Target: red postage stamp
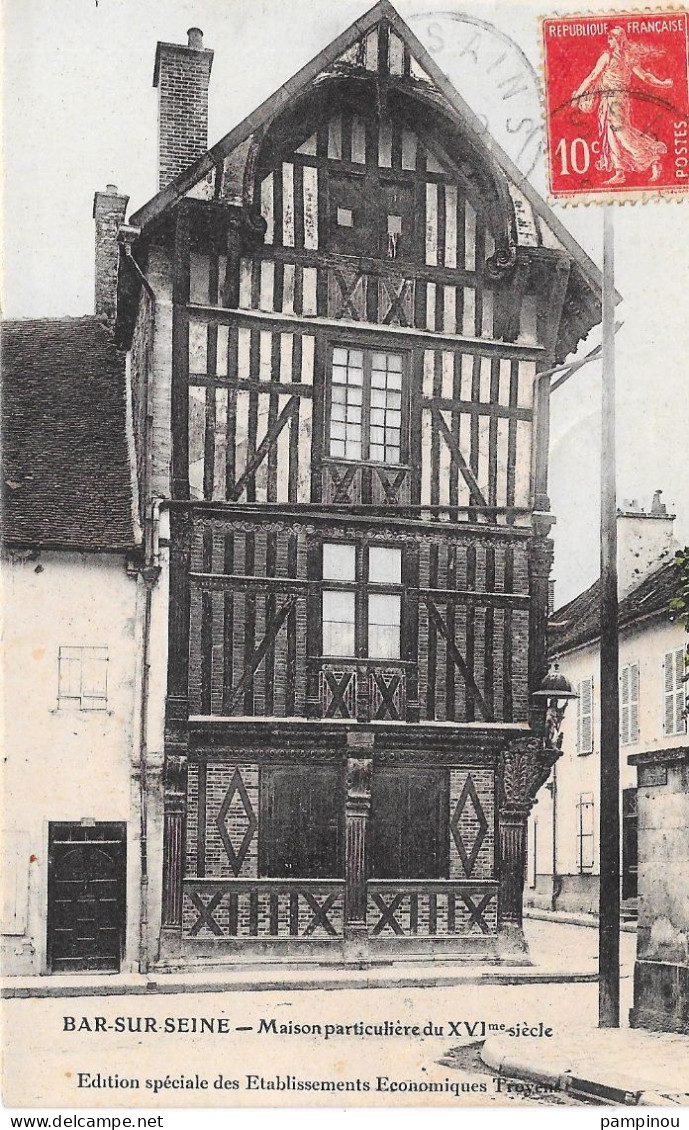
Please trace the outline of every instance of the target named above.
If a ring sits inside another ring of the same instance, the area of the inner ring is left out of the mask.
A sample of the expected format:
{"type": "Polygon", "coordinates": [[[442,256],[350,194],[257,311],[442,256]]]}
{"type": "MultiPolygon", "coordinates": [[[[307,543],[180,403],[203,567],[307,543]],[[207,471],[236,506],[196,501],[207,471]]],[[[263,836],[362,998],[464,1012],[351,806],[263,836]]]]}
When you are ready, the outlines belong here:
{"type": "Polygon", "coordinates": [[[555,197],[570,197],[689,191],[689,131],[688,12],[673,10],[543,19],[543,33],[550,190],[555,197]]]}

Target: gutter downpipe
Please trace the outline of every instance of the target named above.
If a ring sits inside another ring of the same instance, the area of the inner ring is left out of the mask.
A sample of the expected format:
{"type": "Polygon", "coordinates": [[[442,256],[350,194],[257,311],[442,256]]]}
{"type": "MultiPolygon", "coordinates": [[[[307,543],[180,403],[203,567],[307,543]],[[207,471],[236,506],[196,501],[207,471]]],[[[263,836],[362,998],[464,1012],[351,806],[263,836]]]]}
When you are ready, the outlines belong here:
{"type": "MultiPolygon", "coordinates": [[[[152,460],[153,408],[150,375],[152,360],[152,336],[147,346],[144,370],[144,396],[145,410],[144,433],[144,564],[140,572],[144,585],[144,610],[139,741],[140,878],[139,972],[147,974],[150,967],[148,936],[149,916],[148,819],[148,718],[150,691],[150,656],[152,605],[152,592],[160,574],[159,534],[160,510],[163,499],[151,497],[152,473],[152,460]]],[[[118,234],[119,241],[124,247],[125,259],[132,267],[149,299],[153,332],[155,332],[156,297],[152,287],[132,253],[132,244],[140,233],[138,229],[123,224],[118,234]]]]}

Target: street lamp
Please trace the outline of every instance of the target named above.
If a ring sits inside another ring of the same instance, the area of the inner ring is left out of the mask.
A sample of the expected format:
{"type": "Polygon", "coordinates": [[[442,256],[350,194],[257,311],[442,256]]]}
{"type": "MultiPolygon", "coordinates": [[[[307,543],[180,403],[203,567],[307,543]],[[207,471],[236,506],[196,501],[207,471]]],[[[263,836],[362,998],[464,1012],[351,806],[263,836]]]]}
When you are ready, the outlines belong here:
{"type": "Polygon", "coordinates": [[[543,680],[538,690],[532,693],[532,698],[538,702],[544,700],[547,704],[544,728],[544,738],[547,745],[559,749],[562,743],[562,736],[560,732],[568,701],[579,697],[569,679],[559,671],[559,665],[554,663],[543,680]]]}

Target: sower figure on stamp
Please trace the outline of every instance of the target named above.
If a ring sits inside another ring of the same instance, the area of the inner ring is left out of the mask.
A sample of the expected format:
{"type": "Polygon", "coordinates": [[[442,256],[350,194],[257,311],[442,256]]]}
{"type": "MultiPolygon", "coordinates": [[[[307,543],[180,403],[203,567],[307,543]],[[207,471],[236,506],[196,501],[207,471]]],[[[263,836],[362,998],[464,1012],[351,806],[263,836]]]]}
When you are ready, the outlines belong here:
{"type": "Polygon", "coordinates": [[[656,181],[660,178],[662,158],[667,152],[666,144],[632,126],[630,89],[633,75],[654,87],[672,87],[673,79],[659,79],[640,64],[647,56],[662,54],[658,49],[638,42],[630,42],[624,29],[618,26],[613,28],[608,37],[609,50],[602,53],[594,68],[575,91],[572,96],[584,113],[591,113],[598,97],[598,117],[601,140],[601,154],[597,164],[597,169],[614,172],[607,184],[623,184],[626,179],[626,172],[651,170],[650,181],[656,181]]]}

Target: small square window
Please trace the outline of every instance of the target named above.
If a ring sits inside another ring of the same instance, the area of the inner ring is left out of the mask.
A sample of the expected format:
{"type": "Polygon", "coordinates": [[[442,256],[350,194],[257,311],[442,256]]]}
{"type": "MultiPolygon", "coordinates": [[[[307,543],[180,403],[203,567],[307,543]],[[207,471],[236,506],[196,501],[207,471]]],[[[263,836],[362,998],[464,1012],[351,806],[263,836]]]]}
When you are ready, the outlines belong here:
{"type": "Polygon", "coordinates": [[[353,211],[350,209],[338,207],[337,210],[337,222],[338,226],[347,227],[353,227],[353,211]]]}

